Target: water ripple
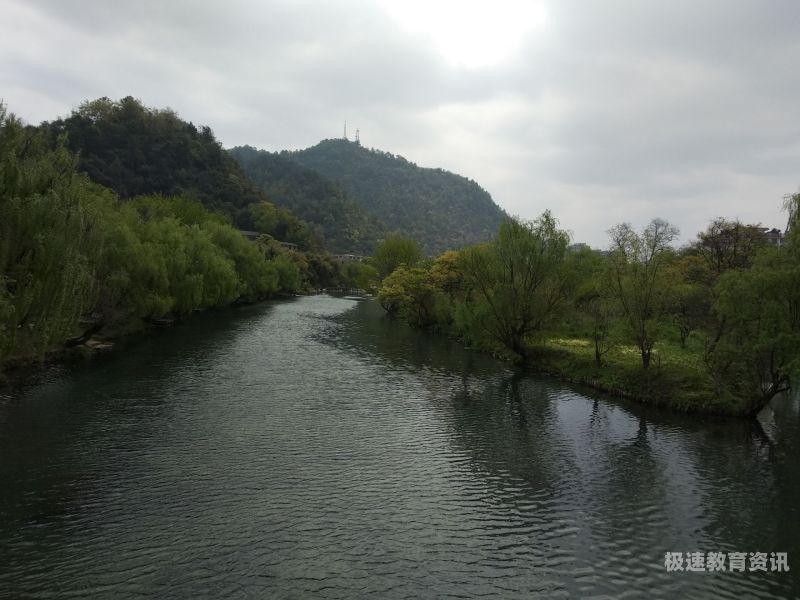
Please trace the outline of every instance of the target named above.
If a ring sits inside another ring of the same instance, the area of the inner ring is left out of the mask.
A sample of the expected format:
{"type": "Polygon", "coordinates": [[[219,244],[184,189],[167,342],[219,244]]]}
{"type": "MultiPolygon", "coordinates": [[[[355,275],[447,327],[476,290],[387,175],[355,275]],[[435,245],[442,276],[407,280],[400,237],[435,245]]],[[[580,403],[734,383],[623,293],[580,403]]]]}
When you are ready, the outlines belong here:
{"type": "Polygon", "coordinates": [[[800,506],[796,472],[755,448],[750,433],[729,422],[702,424],[586,395],[570,387],[516,372],[440,338],[426,336],[380,317],[372,305],[316,296],[202,318],[133,343],[123,352],[53,374],[0,402],[0,597],[339,598],[786,598],[799,596],[794,574],[667,573],[662,566],[665,551],[798,551],[800,523],[779,518],[800,506]]]}

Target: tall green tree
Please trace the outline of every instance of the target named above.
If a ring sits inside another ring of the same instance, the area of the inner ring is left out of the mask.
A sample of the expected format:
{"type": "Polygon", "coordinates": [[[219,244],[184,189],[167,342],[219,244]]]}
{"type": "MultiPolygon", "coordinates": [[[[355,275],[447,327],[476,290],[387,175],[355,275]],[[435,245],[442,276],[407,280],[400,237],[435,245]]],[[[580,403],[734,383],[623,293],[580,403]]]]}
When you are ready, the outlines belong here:
{"type": "Polygon", "coordinates": [[[746,413],[755,414],[778,393],[790,389],[792,377],[800,368],[800,257],[795,247],[790,249],[766,248],[756,257],[753,265],[745,271],[724,273],[717,285],[716,311],[727,324],[723,333],[712,347],[707,358],[711,373],[721,391],[727,391],[746,400],[746,413]]]}
{"type": "Polygon", "coordinates": [[[92,273],[87,257],[99,242],[83,202],[86,198],[105,192],[86,178],[76,173],[76,158],[60,143],[53,149],[44,143],[39,133],[25,130],[20,122],[0,104],[0,359],[19,350],[41,357],[51,344],[68,336],[90,300],[92,273]]]}
{"type": "Polygon", "coordinates": [[[669,316],[668,306],[669,290],[664,272],[673,256],[671,246],[679,231],[663,219],[654,219],[640,234],[633,230],[630,224],[624,223],[616,226],[609,231],[611,240],[610,271],[613,292],[619,304],[627,326],[628,333],[639,349],[643,369],[649,368],[653,349],[669,316]]]}
{"type": "Polygon", "coordinates": [[[708,264],[701,257],[689,254],[685,254],[672,262],[667,268],[664,275],[669,287],[669,312],[672,320],[679,332],[681,348],[685,348],[690,334],[695,331],[711,325],[712,285],[715,276],[708,264]]]}
{"type": "Polygon", "coordinates": [[[698,239],[694,246],[697,254],[705,260],[711,272],[718,276],[726,271],[734,269],[743,269],[750,266],[759,250],[765,245],[765,240],[759,225],[745,224],[738,220],[730,220],[720,217],[713,220],[704,231],[698,234],[698,239]]]}
{"type": "Polygon", "coordinates": [[[789,214],[786,247],[776,248],[763,245],[751,260],[749,268],[727,271],[721,275],[715,289],[715,311],[721,324],[715,338],[707,345],[706,360],[720,393],[729,393],[745,401],[745,412],[756,415],[775,395],[791,388],[792,380],[800,368],[800,193],[786,196],[785,207],[789,214]]]}
{"type": "Polygon", "coordinates": [[[618,312],[614,298],[606,260],[598,254],[588,249],[583,249],[571,255],[568,268],[577,276],[577,284],[574,296],[574,301],[578,319],[584,332],[592,341],[594,348],[595,363],[598,367],[602,365],[604,356],[612,347],[612,330],[618,316],[618,312]]]}
{"type": "Polygon", "coordinates": [[[399,233],[394,233],[387,236],[379,243],[371,260],[371,263],[377,271],[380,279],[384,279],[398,267],[402,265],[409,267],[414,267],[421,257],[421,251],[417,242],[411,238],[399,233]]]}
{"type": "Polygon", "coordinates": [[[800,236],[800,192],[792,194],[787,194],[784,198],[784,208],[788,214],[787,229],[785,233],[788,241],[796,245],[800,236]]]}
{"type": "Polygon", "coordinates": [[[431,281],[429,270],[421,267],[408,267],[401,265],[384,279],[378,297],[381,304],[390,314],[401,313],[404,318],[414,325],[421,327],[427,327],[433,325],[436,320],[437,289],[431,281]]]}
{"type": "Polygon", "coordinates": [[[543,330],[550,324],[567,299],[572,280],[564,268],[569,235],[558,228],[557,222],[548,211],[534,221],[528,222],[517,219],[508,219],[501,224],[497,237],[489,244],[469,248],[462,251],[462,267],[473,295],[470,309],[473,315],[472,322],[480,326],[484,334],[516,355],[521,360],[525,359],[528,349],[526,341],[530,336],[543,330]]]}

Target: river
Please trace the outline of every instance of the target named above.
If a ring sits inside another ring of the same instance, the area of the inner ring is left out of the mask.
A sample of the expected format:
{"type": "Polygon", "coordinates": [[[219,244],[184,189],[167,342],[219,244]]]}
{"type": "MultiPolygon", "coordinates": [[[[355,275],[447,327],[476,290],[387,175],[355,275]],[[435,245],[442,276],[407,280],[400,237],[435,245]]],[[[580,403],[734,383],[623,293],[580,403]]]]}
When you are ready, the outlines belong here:
{"type": "Polygon", "coordinates": [[[800,596],[800,422],[797,398],[777,401],[775,439],[771,442],[747,421],[674,415],[606,397],[547,378],[522,373],[448,340],[387,320],[375,303],[314,296],[199,315],[172,328],[130,339],[112,352],[89,361],[48,368],[15,387],[0,389],[0,598],[474,598],[795,598],[800,596]],[[790,572],[676,572],[665,569],[665,552],[787,552],[790,572]]]}

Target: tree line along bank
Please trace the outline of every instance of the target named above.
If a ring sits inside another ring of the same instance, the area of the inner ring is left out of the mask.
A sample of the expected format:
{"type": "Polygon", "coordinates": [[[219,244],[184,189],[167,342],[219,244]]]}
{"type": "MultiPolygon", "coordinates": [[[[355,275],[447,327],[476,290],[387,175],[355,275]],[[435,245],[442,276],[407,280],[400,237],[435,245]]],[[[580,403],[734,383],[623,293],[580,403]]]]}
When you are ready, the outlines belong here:
{"type": "Polygon", "coordinates": [[[262,234],[255,243],[248,241],[226,216],[207,210],[201,203],[182,195],[147,194],[121,201],[117,194],[78,171],[78,156],[67,149],[63,137],[52,141],[45,130],[26,127],[0,104],[0,365],[41,360],[49,350],[85,343],[93,335],[112,337],[142,328],[156,322],[180,318],[196,310],[225,306],[238,302],[251,302],[279,295],[299,293],[322,287],[361,287],[372,275],[368,265],[337,263],[305,233],[303,223],[288,212],[261,199],[242,208],[249,223],[262,234]],[[296,242],[297,251],[289,251],[277,241],[288,237],[296,242]]]}
{"type": "Polygon", "coordinates": [[[665,220],[656,219],[640,232],[623,223],[609,230],[610,250],[602,255],[587,248],[571,251],[568,237],[548,211],[533,222],[506,219],[492,242],[445,253],[432,260],[420,260],[412,240],[396,247],[394,260],[382,272],[379,300],[387,311],[417,326],[443,332],[469,345],[561,377],[631,398],[684,411],[732,415],[755,415],[776,395],[788,390],[800,364],[800,241],[799,236],[800,193],[785,198],[790,224],[784,246],[768,244],[760,227],[720,218],[713,221],[695,242],[677,250],[673,245],[679,232],[665,220]]]}

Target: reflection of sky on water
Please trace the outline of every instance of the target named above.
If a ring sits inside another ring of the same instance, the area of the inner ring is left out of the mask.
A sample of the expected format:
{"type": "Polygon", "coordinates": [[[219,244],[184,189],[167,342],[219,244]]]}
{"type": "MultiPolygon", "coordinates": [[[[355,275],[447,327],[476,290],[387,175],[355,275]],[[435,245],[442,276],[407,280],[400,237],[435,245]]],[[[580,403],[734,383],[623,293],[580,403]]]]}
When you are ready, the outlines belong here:
{"type": "Polygon", "coordinates": [[[785,597],[795,590],[790,577],[676,576],[663,570],[664,551],[790,551],[790,558],[798,549],[797,416],[797,402],[777,408],[784,435],[770,451],[746,422],[675,415],[599,396],[560,382],[519,372],[441,337],[427,335],[383,318],[375,304],[316,297],[203,315],[169,331],[129,340],[124,351],[55,371],[19,391],[0,410],[0,528],[0,561],[10,566],[0,576],[0,587],[17,593],[48,590],[55,577],[63,591],[193,597],[212,590],[217,597],[234,597],[243,590],[257,595],[356,596],[480,595],[552,598],[606,594],[611,597],[785,597]]]}

